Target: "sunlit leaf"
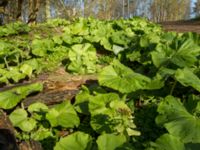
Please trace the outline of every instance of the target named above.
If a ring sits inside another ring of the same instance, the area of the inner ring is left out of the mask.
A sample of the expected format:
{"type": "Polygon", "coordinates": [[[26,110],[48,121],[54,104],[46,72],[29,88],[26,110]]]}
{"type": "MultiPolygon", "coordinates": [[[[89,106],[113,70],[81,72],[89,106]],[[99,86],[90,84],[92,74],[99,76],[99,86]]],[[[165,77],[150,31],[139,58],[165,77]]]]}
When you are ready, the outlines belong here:
{"type": "Polygon", "coordinates": [[[0,108],[6,109],[10,109],[14,107],[23,99],[30,94],[36,92],[42,91],[43,87],[44,86],[40,83],[35,83],[33,84],[27,85],[14,88],[13,89],[1,92],[0,93],[0,108]]]}
{"type": "Polygon", "coordinates": [[[100,135],[97,140],[98,148],[98,150],[107,150],[105,149],[111,150],[115,150],[119,147],[123,145],[126,141],[126,137],[122,135],[106,134],[102,134],[104,135],[100,135]]]}
{"type": "Polygon", "coordinates": [[[64,127],[69,128],[77,127],[79,125],[80,121],[78,116],[72,105],[71,106],[70,101],[66,101],[62,103],[55,106],[51,109],[49,111],[46,115],[46,117],[50,123],[52,127],[60,126],[64,127]]]}
{"type": "Polygon", "coordinates": [[[54,150],[90,150],[91,148],[92,137],[89,135],[82,132],[76,132],[72,134],[60,139],[60,141],[56,143],[56,147],[55,145],[54,150]]]}
{"type": "Polygon", "coordinates": [[[103,69],[100,73],[99,76],[99,81],[100,85],[108,87],[119,91],[122,93],[128,93],[133,92],[140,89],[145,89],[147,84],[151,82],[151,79],[141,74],[135,72],[129,68],[121,64],[118,60],[114,60],[112,64],[104,68],[103,69]]]}
{"type": "Polygon", "coordinates": [[[165,125],[164,126],[168,131],[171,135],[178,137],[184,142],[191,142],[196,143],[200,142],[200,119],[189,113],[184,106],[180,101],[180,100],[171,96],[167,96],[159,105],[158,108],[158,112],[159,114],[156,119],[156,122],[161,125],[165,125]]]}

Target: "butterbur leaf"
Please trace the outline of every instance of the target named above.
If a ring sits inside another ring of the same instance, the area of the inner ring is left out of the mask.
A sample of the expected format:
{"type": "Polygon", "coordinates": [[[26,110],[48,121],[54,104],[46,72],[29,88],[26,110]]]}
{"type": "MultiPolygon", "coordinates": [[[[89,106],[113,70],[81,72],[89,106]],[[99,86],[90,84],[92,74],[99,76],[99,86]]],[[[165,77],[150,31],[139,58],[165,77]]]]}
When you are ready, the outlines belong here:
{"type": "Polygon", "coordinates": [[[30,113],[44,111],[48,111],[48,107],[44,104],[39,102],[38,102],[31,104],[28,108],[28,110],[30,113]]]}
{"type": "Polygon", "coordinates": [[[79,94],[76,95],[76,99],[74,105],[77,112],[85,114],[89,114],[89,106],[88,106],[90,98],[91,97],[89,89],[83,86],[81,92],[80,90],[79,94]]]}
{"type": "Polygon", "coordinates": [[[22,79],[24,79],[26,76],[26,74],[20,72],[20,70],[16,67],[12,67],[8,68],[11,69],[7,72],[6,76],[8,79],[12,79],[15,83],[22,79]]]}
{"type": "Polygon", "coordinates": [[[152,90],[155,89],[159,89],[163,87],[164,87],[165,84],[164,83],[165,79],[164,81],[163,75],[162,77],[159,73],[154,77],[152,78],[150,83],[146,85],[146,89],[152,90]]]}
{"type": "Polygon", "coordinates": [[[133,122],[133,116],[132,116],[130,108],[121,100],[120,99],[118,95],[114,93],[108,93],[106,94],[99,94],[96,96],[92,96],[90,97],[89,106],[89,110],[91,114],[91,121],[90,123],[92,127],[96,132],[101,134],[104,133],[110,133],[125,134],[129,136],[141,135],[140,134],[139,132],[135,130],[136,126],[133,122]]]}
{"type": "Polygon", "coordinates": [[[56,147],[55,145],[54,150],[90,150],[91,148],[92,137],[89,135],[82,132],[76,132],[72,134],[60,139],[60,141],[56,143],[56,147]]]}
{"type": "Polygon", "coordinates": [[[119,147],[123,145],[126,141],[126,137],[122,135],[106,134],[102,134],[104,135],[100,135],[97,140],[98,150],[115,150],[119,147]]]}
{"type": "Polygon", "coordinates": [[[46,115],[47,120],[49,121],[52,127],[60,126],[64,127],[69,128],[77,127],[79,125],[80,121],[78,116],[72,105],[71,105],[70,101],[66,101],[62,103],[57,105],[51,109],[49,111],[46,115]]]}
{"type": "Polygon", "coordinates": [[[145,149],[148,150],[186,150],[186,149],[183,142],[177,137],[174,136],[169,134],[165,134],[163,135],[159,138],[157,139],[155,143],[153,143],[151,149],[149,148],[145,149]]]}
{"type": "Polygon", "coordinates": [[[167,47],[162,45],[162,47],[159,45],[156,47],[160,47],[159,46],[162,48],[158,48],[156,49],[158,50],[151,52],[152,61],[154,65],[158,68],[163,65],[168,61],[168,57],[171,57],[166,55],[168,54],[164,53],[167,51],[170,51],[171,49],[167,47]]]}
{"type": "Polygon", "coordinates": [[[107,50],[112,51],[112,45],[109,40],[109,38],[103,37],[100,42],[101,45],[107,50]]]}
{"type": "Polygon", "coordinates": [[[19,124],[25,120],[26,120],[28,115],[26,111],[23,109],[18,109],[14,111],[10,114],[10,116],[9,117],[11,121],[14,126],[19,124]]]}
{"type": "Polygon", "coordinates": [[[10,109],[14,107],[23,99],[30,94],[34,92],[42,91],[43,87],[44,86],[40,83],[36,83],[28,85],[25,86],[17,87],[7,91],[0,92],[0,98],[1,96],[0,103],[0,108],[6,109],[10,109]]]}
{"type": "Polygon", "coordinates": [[[119,91],[122,93],[128,93],[133,92],[140,89],[145,89],[147,84],[151,82],[151,79],[141,74],[137,73],[134,72],[134,71],[120,63],[118,60],[114,60],[112,64],[104,68],[103,69],[100,73],[98,79],[99,79],[99,83],[101,86],[105,86],[119,91]]]}
{"type": "Polygon", "coordinates": [[[13,125],[13,126],[18,127],[23,131],[28,132],[29,132],[35,128],[36,126],[36,121],[34,119],[30,118],[28,118],[28,116],[27,112],[23,109],[18,109],[14,111],[10,114],[10,116],[9,117],[13,125]]]}
{"type": "Polygon", "coordinates": [[[118,95],[119,94],[113,93],[109,93],[105,94],[99,94],[96,96],[90,97],[89,108],[90,112],[92,115],[99,114],[100,114],[105,111],[107,105],[107,108],[109,108],[109,103],[111,103],[113,101],[120,101],[120,99],[118,95]]]}
{"type": "Polygon", "coordinates": [[[41,120],[47,112],[48,111],[48,107],[44,104],[39,102],[38,102],[31,104],[28,108],[28,110],[31,114],[33,118],[37,120],[41,120]]]}
{"type": "Polygon", "coordinates": [[[85,44],[77,44],[72,46],[72,50],[69,51],[69,58],[71,62],[68,67],[69,70],[73,72],[82,74],[89,73],[95,73],[96,71],[96,63],[97,59],[96,54],[96,50],[91,44],[87,43],[85,44]]]}
{"type": "Polygon", "coordinates": [[[127,47],[130,42],[131,42],[131,38],[127,36],[127,34],[123,31],[116,31],[112,33],[111,38],[112,42],[118,45],[122,45],[123,47],[127,47]]]}
{"type": "Polygon", "coordinates": [[[33,140],[40,141],[45,139],[49,137],[53,137],[53,133],[47,128],[45,128],[42,126],[41,125],[37,131],[31,133],[31,137],[33,140]]]}
{"type": "Polygon", "coordinates": [[[31,77],[32,73],[33,70],[31,66],[27,64],[23,64],[20,68],[20,71],[26,75],[30,77],[31,77]]]}
{"type": "MultiPolygon", "coordinates": [[[[90,123],[92,128],[98,133],[112,133],[117,131],[113,128],[116,127],[118,124],[118,122],[115,122],[114,114],[116,117],[117,115],[115,115],[115,111],[110,108],[110,103],[113,101],[119,101],[119,97],[117,94],[113,93],[109,93],[107,94],[100,94],[96,96],[91,97],[90,101],[89,102],[89,111],[91,114],[92,115],[90,123]]],[[[122,131],[124,129],[123,127],[122,131]]]]}
{"type": "Polygon", "coordinates": [[[61,37],[59,36],[55,36],[54,35],[53,40],[56,44],[61,45],[63,41],[61,37]]]}
{"type": "Polygon", "coordinates": [[[187,87],[190,86],[194,88],[195,89],[200,92],[200,80],[190,69],[186,68],[182,69],[178,69],[175,74],[176,81],[177,79],[182,85],[187,87]]]}
{"type": "Polygon", "coordinates": [[[185,66],[189,67],[193,65],[197,60],[198,55],[199,57],[200,47],[197,45],[196,45],[192,39],[188,39],[182,43],[179,48],[175,54],[172,58],[172,62],[177,65],[181,67],[185,67],[185,66]]]}
{"type": "Polygon", "coordinates": [[[192,114],[188,112],[184,106],[180,101],[180,100],[171,96],[167,96],[159,105],[157,110],[159,114],[156,118],[156,120],[157,124],[164,125],[164,126],[168,131],[171,135],[178,137],[184,142],[186,143],[189,142],[196,143],[200,142],[200,119],[196,117],[192,114]]]}
{"type": "Polygon", "coordinates": [[[124,51],[125,48],[117,45],[113,45],[113,51],[115,55],[116,55],[122,51],[124,51]]]}
{"type": "Polygon", "coordinates": [[[89,33],[89,29],[87,24],[87,20],[83,18],[79,18],[79,20],[78,20],[73,24],[70,26],[70,30],[72,34],[77,35],[87,35],[89,33]]]}
{"type": "Polygon", "coordinates": [[[156,48],[156,51],[154,51],[151,53],[152,59],[153,62],[156,67],[159,67],[167,64],[171,64],[175,65],[179,67],[189,67],[193,66],[196,61],[198,60],[197,57],[199,56],[200,48],[200,47],[195,44],[194,43],[191,39],[189,39],[181,43],[177,49],[172,49],[170,46],[166,45],[158,44],[156,48]]]}
{"type": "Polygon", "coordinates": [[[42,57],[46,55],[48,51],[52,51],[54,46],[54,42],[52,40],[48,39],[36,39],[32,41],[32,46],[31,44],[32,50],[32,52],[34,55],[42,57]]]}
{"type": "Polygon", "coordinates": [[[36,123],[35,119],[31,118],[29,118],[19,124],[18,126],[22,131],[29,132],[33,130],[36,126],[37,121],[36,123]]]}

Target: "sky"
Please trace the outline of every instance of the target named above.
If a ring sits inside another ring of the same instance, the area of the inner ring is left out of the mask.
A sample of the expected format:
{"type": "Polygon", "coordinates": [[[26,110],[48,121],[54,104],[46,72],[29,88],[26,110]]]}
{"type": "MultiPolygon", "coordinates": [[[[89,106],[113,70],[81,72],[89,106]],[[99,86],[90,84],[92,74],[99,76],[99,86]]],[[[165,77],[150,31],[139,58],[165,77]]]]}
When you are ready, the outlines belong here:
{"type": "MultiPolygon", "coordinates": [[[[197,0],[191,0],[191,7],[193,8],[195,3],[197,0]]],[[[190,16],[191,18],[195,17],[194,14],[193,12],[192,14],[192,8],[191,11],[191,15],[190,16]]]]}

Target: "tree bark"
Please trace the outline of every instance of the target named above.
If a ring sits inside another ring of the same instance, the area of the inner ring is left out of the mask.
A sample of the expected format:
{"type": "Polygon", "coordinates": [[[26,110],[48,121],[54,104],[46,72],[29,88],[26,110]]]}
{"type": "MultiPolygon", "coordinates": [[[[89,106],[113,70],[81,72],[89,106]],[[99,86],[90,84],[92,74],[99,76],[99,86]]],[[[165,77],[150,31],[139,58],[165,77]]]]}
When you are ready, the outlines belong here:
{"type": "Polygon", "coordinates": [[[50,7],[50,0],[46,0],[45,3],[45,12],[46,20],[50,19],[51,18],[50,7]]]}
{"type": "Polygon", "coordinates": [[[0,110],[0,149],[5,150],[18,150],[18,148],[15,137],[14,132],[14,128],[11,123],[9,119],[5,113],[4,114],[3,110],[0,110]]]}
{"type": "Polygon", "coordinates": [[[30,0],[29,3],[29,11],[28,24],[32,24],[36,23],[36,21],[39,9],[40,5],[40,0],[30,0]]]}
{"type": "Polygon", "coordinates": [[[24,0],[18,0],[18,2],[17,6],[18,4],[17,9],[17,14],[16,19],[22,21],[22,5],[24,0]]]}

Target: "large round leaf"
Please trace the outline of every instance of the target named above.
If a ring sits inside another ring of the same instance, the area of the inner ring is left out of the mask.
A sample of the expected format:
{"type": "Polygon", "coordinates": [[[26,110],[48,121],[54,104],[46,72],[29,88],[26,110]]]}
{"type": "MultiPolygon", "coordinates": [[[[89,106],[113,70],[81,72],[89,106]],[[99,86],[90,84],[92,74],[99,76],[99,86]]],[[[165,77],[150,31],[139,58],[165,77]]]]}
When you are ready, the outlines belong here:
{"type": "Polygon", "coordinates": [[[71,62],[68,67],[69,70],[73,72],[82,74],[89,73],[95,73],[96,71],[96,63],[97,59],[96,54],[96,50],[91,44],[87,43],[85,44],[79,44],[73,45],[71,50],[69,52],[69,58],[71,62]]]}
{"type": "Polygon", "coordinates": [[[42,91],[43,87],[44,86],[40,83],[36,83],[28,85],[25,86],[17,87],[7,91],[0,92],[0,108],[6,109],[10,109],[14,107],[24,98],[30,94],[34,92],[41,91],[42,91]]]}
{"type": "Polygon", "coordinates": [[[46,117],[50,123],[52,127],[60,126],[68,128],[72,128],[79,125],[80,121],[78,116],[76,112],[70,102],[71,101],[66,101],[62,103],[57,105],[53,108],[47,113],[46,117]]]}
{"type": "Polygon", "coordinates": [[[96,96],[90,97],[89,106],[89,110],[91,114],[91,119],[90,123],[92,127],[96,132],[101,134],[104,133],[116,133],[127,134],[130,136],[137,135],[141,134],[139,132],[135,130],[136,126],[133,122],[133,116],[132,116],[130,108],[121,100],[120,99],[118,95],[114,93],[109,93],[107,94],[99,94],[96,96]]]}
{"type": "Polygon", "coordinates": [[[54,150],[90,150],[91,148],[91,144],[92,140],[91,136],[82,132],[76,132],[72,134],[67,136],[68,137],[61,138],[59,142],[58,142],[54,148],[54,150]]]}
{"type": "Polygon", "coordinates": [[[178,138],[172,135],[168,134],[165,134],[163,135],[159,138],[157,139],[155,143],[153,143],[151,148],[147,148],[146,150],[186,150],[183,142],[178,138]]]}
{"type": "Polygon", "coordinates": [[[126,137],[122,135],[106,134],[102,134],[104,135],[100,135],[97,140],[98,148],[98,150],[114,150],[123,145],[126,141],[126,137]]]}
{"type": "Polygon", "coordinates": [[[48,109],[48,108],[45,104],[38,102],[31,104],[28,108],[28,110],[31,114],[34,119],[38,120],[42,120],[43,119],[45,114],[47,113],[48,109]]]}
{"type": "Polygon", "coordinates": [[[12,123],[15,127],[19,127],[22,131],[29,132],[35,128],[36,126],[36,121],[34,119],[30,118],[28,118],[28,116],[27,112],[23,109],[18,109],[14,111],[10,114],[10,116],[9,117],[12,123]]]}
{"type": "Polygon", "coordinates": [[[159,115],[157,116],[156,121],[157,123],[165,126],[169,133],[180,138],[183,142],[191,142],[196,143],[200,142],[200,119],[189,113],[180,101],[180,100],[175,98],[171,96],[168,96],[160,103],[158,107],[158,111],[159,115]]]}
{"type": "Polygon", "coordinates": [[[100,72],[99,77],[99,81],[100,85],[108,87],[119,91],[122,93],[128,93],[133,92],[140,89],[145,89],[147,85],[147,84],[151,82],[151,79],[141,74],[137,73],[134,72],[134,71],[120,63],[118,60],[114,60],[112,64],[106,67],[100,72]]]}
{"type": "Polygon", "coordinates": [[[186,68],[182,69],[177,69],[176,73],[175,74],[176,81],[177,79],[182,85],[187,87],[190,86],[194,88],[195,89],[200,92],[200,81],[199,77],[195,75],[192,71],[193,70],[187,69],[189,68],[186,68]]]}

